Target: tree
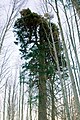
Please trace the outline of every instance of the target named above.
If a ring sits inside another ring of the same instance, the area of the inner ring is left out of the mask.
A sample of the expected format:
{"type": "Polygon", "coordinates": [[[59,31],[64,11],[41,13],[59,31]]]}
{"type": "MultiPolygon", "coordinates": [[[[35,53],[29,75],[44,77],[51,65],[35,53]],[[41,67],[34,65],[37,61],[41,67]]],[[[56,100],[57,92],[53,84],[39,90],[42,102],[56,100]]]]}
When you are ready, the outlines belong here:
{"type": "Polygon", "coordinates": [[[3,120],[5,120],[5,114],[6,106],[5,108],[6,104],[6,96],[7,86],[7,82],[6,80],[5,89],[4,97],[3,108],[3,120]]]}
{"type": "MultiPolygon", "coordinates": [[[[39,101],[38,114],[38,118],[39,120],[43,120],[43,119],[47,120],[47,111],[46,104],[47,100],[46,91],[46,87],[47,75],[49,76],[49,73],[47,71],[49,67],[50,66],[47,66],[49,62],[52,61],[53,61],[53,63],[56,67],[55,57],[52,56],[54,56],[54,52],[53,48],[49,48],[49,41],[51,45],[52,44],[52,40],[49,27],[49,24],[46,19],[45,19],[39,15],[30,11],[30,9],[24,9],[20,12],[21,14],[21,18],[18,18],[15,23],[14,27],[15,31],[14,32],[16,33],[17,37],[17,41],[15,41],[15,44],[19,44],[20,45],[20,49],[19,49],[21,52],[22,58],[24,58],[26,62],[25,63],[24,65],[25,71],[28,69],[32,72],[30,73],[35,73],[38,78],[38,82],[39,96],[39,101]],[[27,65],[28,55],[30,60],[29,61],[27,65]],[[50,54],[50,49],[51,51],[53,55],[50,54]],[[31,44],[31,48],[30,46],[31,44]],[[49,60],[50,58],[50,61],[49,60]]],[[[58,57],[59,55],[59,44],[60,42],[58,38],[59,36],[59,34],[57,26],[51,22],[52,32],[54,39],[57,51],[58,57]]],[[[54,69],[57,67],[53,68],[54,69]]],[[[61,64],[61,61],[60,62],[61,64]]]]}
{"type": "MultiPolygon", "coordinates": [[[[25,1],[26,0],[11,0],[13,1],[9,1],[9,6],[7,7],[8,9],[8,12],[6,9],[5,17],[6,15],[5,19],[6,17],[5,23],[4,21],[3,26],[1,26],[0,40],[0,53],[1,55],[1,51],[3,44],[4,41],[6,36],[14,22],[15,18],[17,17],[18,13],[23,5],[24,5],[25,1]],[[8,7],[9,7],[10,8],[8,8],[8,7]]],[[[3,11],[3,13],[4,13],[4,12],[3,11]]]]}

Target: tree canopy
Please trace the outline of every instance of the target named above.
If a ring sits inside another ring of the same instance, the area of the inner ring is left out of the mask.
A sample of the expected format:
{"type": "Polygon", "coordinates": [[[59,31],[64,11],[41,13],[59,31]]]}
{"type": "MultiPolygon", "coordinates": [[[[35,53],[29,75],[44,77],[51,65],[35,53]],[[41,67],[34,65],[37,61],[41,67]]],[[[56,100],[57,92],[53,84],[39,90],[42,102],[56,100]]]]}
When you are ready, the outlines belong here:
{"type": "Polygon", "coordinates": [[[61,67],[62,65],[62,61],[60,60],[65,58],[61,56],[61,54],[62,48],[59,37],[59,32],[58,28],[55,23],[50,23],[48,20],[41,16],[36,13],[30,11],[32,10],[29,9],[24,9],[20,12],[21,16],[21,17],[16,20],[14,27],[14,32],[16,33],[17,37],[15,43],[15,44],[19,44],[20,46],[21,57],[25,59],[25,62],[23,66],[24,71],[25,71],[29,70],[30,74],[30,79],[31,81],[31,76],[34,76],[35,80],[33,80],[35,84],[37,81],[37,86],[39,90],[39,118],[37,119],[41,120],[44,118],[47,120],[46,115],[46,109],[47,97],[46,84],[47,80],[52,79],[55,74],[57,70],[57,66],[56,64],[54,51],[53,47],[53,43],[50,30],[50,24],[51,26],[52,32],[56,48],[58,59],[59,57],[59,63],[61,67]],[[43,107],[44,105],[44,109],[43,107]],[[37,78],[39,79],[36,79],[37,78]]]}

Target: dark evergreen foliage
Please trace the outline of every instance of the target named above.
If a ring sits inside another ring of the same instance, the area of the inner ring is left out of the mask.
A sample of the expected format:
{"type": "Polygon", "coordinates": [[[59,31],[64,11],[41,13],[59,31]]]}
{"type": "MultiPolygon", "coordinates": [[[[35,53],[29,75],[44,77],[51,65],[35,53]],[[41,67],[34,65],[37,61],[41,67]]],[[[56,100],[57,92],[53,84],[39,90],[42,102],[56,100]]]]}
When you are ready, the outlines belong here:
{"type": "MultiPolygon", "coordinates": [[[[57,70],[54,52],[53,47],[50,48],[50,44],[49,46],[50,43],[52,47],[53,45],[50,32],[49,23],[48,21],[41,16],[36,13],[30,11],[32,10],[28,9],[24,9],[20,12],[21,16],[21,17],[16,20],[14,27],[14,32],[15,32],[17,37],[15,42],[14,42],[17,46],[19,43],[20,47],[21,57],[24,58],[25,62],[22,67],[24,71],[29,71],[30,73],[29,75],[30,79],[29,81],[32,79],[32,82],[30,82],[27,83],[34,83],[33,86],[36,84],[39,90],[39,120],[40,120],[44,117],[45,117],[45,119],[46,120],[46,97],[46,81],[52,78],[55,74],[57,70]],[[44,109],[42,108],[43,106],[44,104],[44,109]],[[52,55],[50,52],[51,49],[52,55]],[[33,75],[34,79],[32,77],[33,75]],[[45,112],[45,116],[44,115],[45,112]],[[41,111],[43,112],[40,112],[41,111]],[[42,118],[41,117],[42,115],[42,118]]],[[[60,66],[62,66],[62,60],[60,60],[65,58],[63,57],[62,59],[61,56],[62,47],[59,45],[61,44],[59,40],[59,31],[57,26],[53,23],[51,23],[52,30],[54,39],[57,52],[59,59],[60,66]]],[[[65,61],[64,63],[66,63],[65,61]]]]}

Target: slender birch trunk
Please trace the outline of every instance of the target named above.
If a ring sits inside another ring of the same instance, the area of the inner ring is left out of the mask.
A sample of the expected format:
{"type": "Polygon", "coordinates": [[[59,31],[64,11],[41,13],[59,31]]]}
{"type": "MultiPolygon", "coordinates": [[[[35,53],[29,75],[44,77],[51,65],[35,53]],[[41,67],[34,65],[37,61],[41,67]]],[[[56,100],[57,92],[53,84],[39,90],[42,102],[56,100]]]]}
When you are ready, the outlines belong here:
{"type": "Polygon", "coordinates": [[[24,112],[24,77],[23,75],[22,87],[22,101],[21,106],[22,104],[21,111],[21,120],[25,119],[24,118],[24,114],[23,116],[24,112]]]}
{"type": "Polygon", "coordinates": [[[21,78],[20,78],[19,91],[19,120],[21,120],[21,87],[22,83],[21,82],[21,78]]]}
{"type": "Polygon", "coordinates": [[[30,82],[29,85],[30,83],[29,88],[29,114],[30,120],[32,120],[32,81],[31,83],[32,80],[30,78],[30,82]]]}
{"type": "Polygon", "coordinates": [[[7,120],[11,120],[11,99],[10,101],[11,95],[11,86],[9,84],[9,88],[8,99],[7,112],[7,120]]]}
{"type": "MultiPolygon", "coordinates": [[[[12,98],[12,102],[11,105],[12,103],[11,110],[12,108],[12,113],[11,120],[14,120],[15,110],[15,89],[16,81],[14,81],[13,88],[12,98]]],[[[15,78],[15,80],[16,80],[16,79],[15,78]]]]}
{"type": "Polygon", "coordinates": [[[6,114],[5,115],[6,111],[5,113],[6,107],[5,108],[6,103],[6,99],[7,87],[7,81],[6,79],[5,90],[4,96],[3,109],[3,120],[5,120],[6,114]]]}
{"type": "Polygon", "coordinates": [[[29,120],[28,113],[28,104],[27,102],[27,107],[26,116],[26,120],[29,120]]]}

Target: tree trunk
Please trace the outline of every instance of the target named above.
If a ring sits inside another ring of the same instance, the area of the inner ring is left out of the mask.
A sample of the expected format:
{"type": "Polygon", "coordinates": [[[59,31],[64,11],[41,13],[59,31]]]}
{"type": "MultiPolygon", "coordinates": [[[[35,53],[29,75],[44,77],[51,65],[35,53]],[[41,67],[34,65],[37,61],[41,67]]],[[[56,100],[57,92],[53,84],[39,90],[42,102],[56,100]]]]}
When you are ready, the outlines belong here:
{"type": "Polygon", "coordinates": [[[10,99],[11,95],[11,86],[9,86],[9,91],[8,96],[8,100],[7,113],[7,120],[10,120],[11,118],[11,103],[10,99]]]}
{"type": "Polygon", "coordinates": [[[55,104],[54,97],[55,99],[54,90],[54,83],[55,73],[53,76],[53,80],[52,78],[49,78],[50,84],[50,89],[51,101],[51,108],[52,106],[51,111],[51,120],[55,120],[55,104]]]}
{"type": "Polygon", "coordinates": [[[52,82],[52,89],[51,93],[52,105],[52,120],[55,120],[55,109],[54,96],[54,88],[53,87],[54,83],[54,79],[52,82]]]}
{"type": "Polygon", "coordinates": [[[43,45],[44,46],[41,42],[42,46],[40,44],[41,48],[40,46],[40,51],[39,55],[40,53],[39,62],[39,68],[40,66],[39,71],[39,102],[38,115],[38,120],[47,120],[47,117],[46,112],[47,114],[46,107],[46,100],[47,102],[46,93],[46,82],[45,69],[45,53],[43,45]]]}
{"type": "Polygon", "coordinates": [[[20,120],[21,116],[21,86],[22,88],[21,84],[21,80],[20,78],[20,82],[19,95],[19,120],[20,120]]]}
{"type": "Polygon", "coordinates": [[[24,107],[24,79],[23,77],[22,89],[22,101],[21,114],[21,120],[23,120],[24,116],[23,117],[24,107]]]}
{"type": "Polygon", "coordinates": [[[32,85],[31,81],[33,80],[30,80],[29,91],[29,114],[30,120],[32,120],[32,86],[31,83],[32,85]]]}
{"type": "Polygon", "coordinates": [[[15,82],[16,78],[14,81],[13,88],[12,101],[12,109],[11,107],[12,111],[12,115],[11,120],[14,120],[15,114],[15,90],[16,80],[15,82]]]}
{"type": "Polygon", "coordinates": [[[6,101],[6,97],[7,85],[7,81],[6,79],[5,90],[4,96],[3,109],[3,120],[5,120],[5,107],[6,101]]]}

